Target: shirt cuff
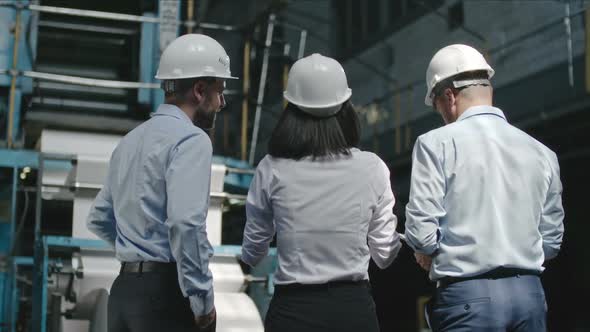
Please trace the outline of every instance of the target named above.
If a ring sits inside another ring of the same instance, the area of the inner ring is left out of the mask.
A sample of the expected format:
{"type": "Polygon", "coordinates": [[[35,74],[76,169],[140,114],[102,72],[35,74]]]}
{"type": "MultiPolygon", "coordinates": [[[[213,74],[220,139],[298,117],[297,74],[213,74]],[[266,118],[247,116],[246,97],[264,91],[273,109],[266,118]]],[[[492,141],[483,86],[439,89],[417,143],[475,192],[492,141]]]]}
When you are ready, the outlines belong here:
{"type": "Polygon", "coordinates": [[[543,250],[545,258],[545,260],[549,260],[554,258],[558,255],[560,247],[559,245],[551,245],[547,243],[543,243],[543,250]]]}
{"type": "Polygon", "coordinates": [[[190,305],[193,312],[195,316],[201,316],[209,314],[213,310],[214,306],[214,293],[212,287],[207,293],[203,292],[200,294],[193,295],[189,297],[190,305]]]}
{"type": "Polygon", "coordinates": [[[267,256],[268,256],[269,248],[267,247],[261,252],[256,252],[256,250],[245,250],[243,245],[240,259],[245,263],[250,266],[253,267],[257,265],[263,259],[267,256]],[[253,254],[249,253],[253,251],[253,254]]]}
{"type": "Polygon", "coordinates": [[[252,258],[249,254],[245,253],[242,249],[241,257],[240,258],[243,262],[252,267],[255,266],[254,262],[252,258]]]}
{"type": "Polygon", "coordinates": [[[429,256],[432,256],[439,248],[440,243],[443,237],[442,229],[438,227],[435,234],[432,234],[422,238],[421,240],[415,236],[410,231],[406,230],[406,237],[408,245],[416,252],[422,254],[429,256]]]}

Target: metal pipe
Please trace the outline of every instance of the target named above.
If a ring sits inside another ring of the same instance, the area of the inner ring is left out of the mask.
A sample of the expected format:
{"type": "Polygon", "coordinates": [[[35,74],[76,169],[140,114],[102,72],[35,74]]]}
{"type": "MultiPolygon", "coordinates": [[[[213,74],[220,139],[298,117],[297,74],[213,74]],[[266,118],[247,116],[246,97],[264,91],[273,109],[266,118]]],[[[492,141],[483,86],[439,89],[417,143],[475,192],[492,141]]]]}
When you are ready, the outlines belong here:
{"type": "MultiPolygon", "coordinates": [[[[187,16],[188,22],[193,22],[194,12],[194,0],[188,0],[187,5],[187,16]]],[[[189,33],[189,34],[193,32],[193,24],[189,24],[188,26],[187,24],[187,33],[189,33]]]]}
{"type": "Polygon", "coordinates": [[[247,196],[245,195],[233,194],[222,192],[211,192],[209,197],[216,198],[234,199],[239,200],[246,200],[247,196]]]}
{"type": "Polygon", "coordinates": [[[307,30],[303,29],[300,33],[300,37],[299,46],[298,55],[297,59],[301,59],[303,57],[306,44],[307,32],[307,30]]]}
{"type": "Polygon", "coordinates": [[[229,168],[230,167],[226,168],[227,172],[227,173],[240,174],[246,174],[251,175],[255,174],[255,171],[251,169],[230,168],[229,168]]]}
{"type": "Polygon", "coordinates": [[[38,156],[37,184],[37,189],[35,209],[35,228],[34,226],[35,243],[41,240],[41,215],[42,193],[42,181],[44,169],[44,153],[40,152],[38,156]]]}
{"type": "Polygon", "coordinates": [[[108,80],[88,78],[67,75],[63,75],[30,71],[23,71],[22,74],[27,77],[73,84],[89,86],[113,88],[136,89],[146,88],[151,89],[159,89],[161,84],[155,83],[129,82],[123,81],[108,80]]]}
{"type": "MultiPolygon", "coordinates": [[[[33,11],[74,16],[95,18],[112,20],[123,21],[137,22],[160,23],[161,21],[159,18],[153,17],[133,15],[99,11],[89,10],[85,10],[61,7],[37,5],[31,4],[27,7],[33,11]]],[[[183,23],[180,21],[175,21],[179,25],[183,23]]]]}
{"type": "MultiPolygon", "coordinates": [[[[155,83],[133,82],[125,81],[107,80],[81,77],[68,75],[64,75],[49,73],[30,71],[4,70],[0,69],[0,74],[12,75],[14,77],[21,75],[26,77],[71,84],[87,86],[100,87],[118,89],[160,89],[161,87],[159,83],[155,83]]],[[[229,90],[224,91],[224,95],[238,95],[241,93],[236,90],[229,90]]]]}
{"type": "Polygon", "coordinates": [[[241,137],[241,160],[246,160],[247,156],[247,149],[248,141],[247,143],[248,120],[248,108],[249,92],[250,78],[249,80],[250,72],[250,41],[246,40],[244,47],[243,70],[243,87],[242,110],[241,137]]]}
{"type": "Polygon", "coordinates": [[[573,65],[573,61],[572,38],[571,24],[570,13],[570,6],[569,2],[566,2],[565,7],[565,13],[564,22],[566,34],[567,41],[568,61],[568,74],[570,87],[574,86],[573,65]]]}
{"type": "MultiPolygon", "coordinates": [[[[8,129],[7,127],[7,147],[12,149],[13,141],[13,133],[14,117],[15,107],[16,89],[17,77],[13,75],[11,82],[9,100],[8,129]]],[[[20,40],[20,30],[21,10],[17,8],[16,12],[15,25],[14,40],[13,49],[12,70],[17,70],[18,62],[18,52],[20,40]]]]}
{"type": "Polygon", "coordinates": [[[270,48],[272,44],[272,39],[275,21],[275,14],[271,14],[269,17],[269,21],[268,25],[264,51],[262,67],[261,76],[258,93],[257,104],[255,115],[254,125],[249,159],[249,163],[253,166],[254,161],[257,143],[258,135],[260,124],[261,112],[265,89],[267,76],[268,66],[268,62],[270,54],[270,48]]]}
{"type": "Polygon", "coordinates": [[[81,31],[94,32],[123,35],[129,36],[137,33],[136,29],[128,28],[130,29],[111,27],[107,27],[96,25],[82,24],[61,22],[57,21],[41,21],[38,23],[38,27],[64,29],[76,31],[81,31]]]}
{"type": "Polygon", "coordinates": [[[204,29],[218,30],[229,31],[235,31],[239,29],[238,27],[234,26],[217,24],[211,23],[202,22],[197,25],[197,26],[204,29]]]}

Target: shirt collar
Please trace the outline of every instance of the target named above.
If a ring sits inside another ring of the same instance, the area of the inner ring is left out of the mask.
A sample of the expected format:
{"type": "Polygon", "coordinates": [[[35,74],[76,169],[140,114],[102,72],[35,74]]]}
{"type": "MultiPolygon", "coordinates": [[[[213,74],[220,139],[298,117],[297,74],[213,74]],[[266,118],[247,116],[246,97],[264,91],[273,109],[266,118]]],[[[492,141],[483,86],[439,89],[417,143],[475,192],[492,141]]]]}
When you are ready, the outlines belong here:
{"type": "Polygon", "coordinates": [[[176,106],[171,104],[161,104],[158,108],[156,112],[151,115],[152,117],[155,116],[170,116],[183,120],[183,119],[191,123],[192,125],[192,120],[190,119],[186,113],[176,106]]]}
{"type": "Polygon", "coordinates": [[[498,108],[491,106],[486,105],[482,105],[480,106],[474,106],[469,108],[461,114],[457,120],[458,121],[460,121],[468,118],[473,116],[480,115],[489,114],[497,116],[505,120],[506,120],[506,118],[503,112],[498,108]]]}

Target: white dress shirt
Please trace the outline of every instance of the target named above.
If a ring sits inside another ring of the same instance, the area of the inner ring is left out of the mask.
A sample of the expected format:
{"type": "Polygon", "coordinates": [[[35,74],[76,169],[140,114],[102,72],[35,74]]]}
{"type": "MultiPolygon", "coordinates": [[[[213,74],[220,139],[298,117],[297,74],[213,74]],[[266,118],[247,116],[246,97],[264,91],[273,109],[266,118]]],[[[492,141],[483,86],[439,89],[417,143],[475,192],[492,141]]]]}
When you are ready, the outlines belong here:
{"type": "Polygon", "coordinates": [[[373,153],[352,149],[350,156],[327,158],[294,160],[266,156],[259,164],[248,194],[246,206],[247,217],[242,250],[242,260],[250,265],[254,265],[267,255],[270,242],[277,233],[278,270],[275,275],[275,283],[280,284],[298,283],[315,284],[341,280],[354,281],[368,279],[368,264],[371,256],[380,268],[386,268],[395,258],[401,246],[399,235],[396,231],[397,219],[392,211],[395,201],[391,188],[388,169],[381,159],[373,153]]]}
{"type": "Polygon", "coordinates": [[[410,196],[406,211],[406,239],[416,252],[434,256],[429,278],[437,280],[446,276],[467,277],[478,275],[499,267],[526,269],[541,272],[543,262],[556,256],[560,248],[564,230],[563,223],[564,213],[561,199],[562,189],[557,158],[554,152],[522,131],[509,124],[501,110],[490,106],[478,106],[467,109],[456,122],[432,131],[419,137],[414,147],[410,196]]]}

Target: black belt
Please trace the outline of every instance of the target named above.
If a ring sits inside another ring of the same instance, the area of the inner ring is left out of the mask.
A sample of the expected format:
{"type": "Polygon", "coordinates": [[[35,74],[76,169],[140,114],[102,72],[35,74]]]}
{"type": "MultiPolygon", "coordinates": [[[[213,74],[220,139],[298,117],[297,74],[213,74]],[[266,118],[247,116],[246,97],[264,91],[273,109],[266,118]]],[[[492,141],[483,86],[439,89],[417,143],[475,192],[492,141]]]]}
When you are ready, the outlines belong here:
{"type": "Polygon", "coordinates": [[[342,287],[351,286],[357,286],[370,287],[370,284],[368,280],[352,281],[346,281],[333,281],[325,283],[319,284],[303,284],[299,283],[283,284],[284,285],[276,284],[274,285],[276,291],[288,291],[311,290],[322,290],[326,289],[342,287]]]}
{"type": "Polygon", "coordinates": [[[539,271],[523,269],[509,268],[503,268],[501,267],[482,274],[470,277],[445,277],[438,280],[440,287],[445,287],[451,284],[458,282],[470,280],[483,279],[498,279],[514,277],[524,275],[531,275],[540,276],[541,273],[539,271]]]}
{"type": "Polygon", "coordinates": [[[123,262],[121,265],[120,273],[133,273],[156,272],[176,272],[177,267],[175,262],[156,262],[145,261],[141,262],[123,262]]]}

